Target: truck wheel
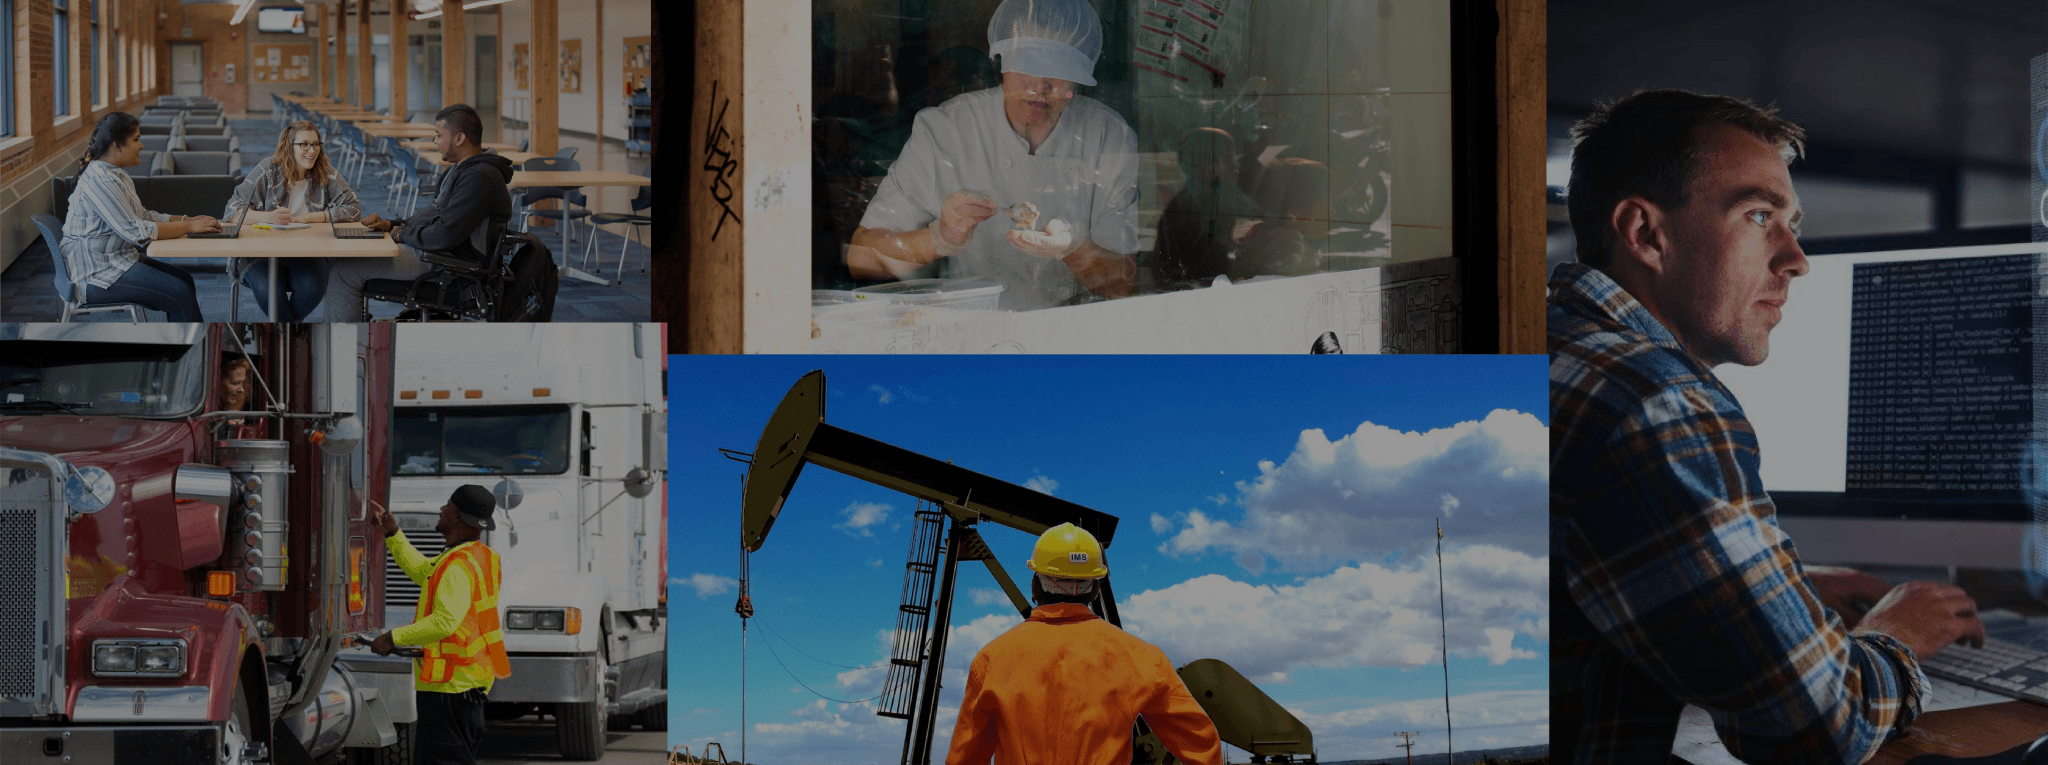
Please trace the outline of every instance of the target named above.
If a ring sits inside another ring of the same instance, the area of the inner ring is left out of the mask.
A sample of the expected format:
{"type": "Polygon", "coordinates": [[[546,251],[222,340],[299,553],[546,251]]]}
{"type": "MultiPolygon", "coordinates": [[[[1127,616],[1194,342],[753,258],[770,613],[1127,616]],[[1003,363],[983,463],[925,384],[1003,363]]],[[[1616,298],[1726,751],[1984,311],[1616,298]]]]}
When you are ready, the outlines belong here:
{"type": "Polygon", "coordinates": [[[582,761],[596,761],[605,754],[607,719],[605,701],[555,704],[558,746],[564,759],[582,761]]]}
{"type": "Polygon", "coordinates": [[[414,724],[406,723],[393,723],[397,741],[390,746],[374,750],[371,765],[411,765],[415,759],[414,724]]]}
{"type": "Polygon", "coordinates": [[[231,715],[225,726],[218,761],[226,765],[243,765],[249,761],[244,758],[250,738],[251,731],[255,731],[253,716],[244,688],[238,680],[231,715]]]}
{"type": "Polygon", "coordinates": [[[641,710],[638,714],[638,721],[646,731],[667,731],[667,724],[666,702],[662,701],[649,706],[641,710]]]}

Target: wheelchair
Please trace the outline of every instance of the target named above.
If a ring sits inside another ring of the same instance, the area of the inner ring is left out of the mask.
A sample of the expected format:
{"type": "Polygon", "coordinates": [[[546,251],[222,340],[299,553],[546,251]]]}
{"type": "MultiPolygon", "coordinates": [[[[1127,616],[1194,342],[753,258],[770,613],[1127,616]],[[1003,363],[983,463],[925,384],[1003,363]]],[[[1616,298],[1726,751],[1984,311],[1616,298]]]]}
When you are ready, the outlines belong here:
{"type": "Polygon", "coordinates": [[[421,260],[433,268],[413,279],[369,279],[361,287],[361,315],[368,317],[371,301],[394,303],[401,306],[399,321],[498,321],[516,278],[509,265],[514,250],[529,243],[515,231],[501,231],[494,237],[491,252],[475,259],[460,254],[419,251],[421,260]]]}

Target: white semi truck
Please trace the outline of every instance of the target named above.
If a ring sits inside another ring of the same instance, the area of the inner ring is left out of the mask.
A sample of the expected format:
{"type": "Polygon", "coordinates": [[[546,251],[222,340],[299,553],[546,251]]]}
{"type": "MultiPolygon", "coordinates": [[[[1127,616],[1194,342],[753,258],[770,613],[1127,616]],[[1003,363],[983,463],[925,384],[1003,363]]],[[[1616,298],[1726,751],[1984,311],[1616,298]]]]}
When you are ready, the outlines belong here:
{"type": "MultiPolygon", "coordinates": [[[[662,324],[398,325],[394,372],[390,478],[391,509],[413,543],[428,555],[439,554],[440,538],[432,531],[439,509],[461,484],[490,488],[498,500],[497,525],[484,539],[502,558],[501,623],[513,674],[494,685],[486,712],[495,721],[540,714],[553,718],[562,757],[593,761],[604,754],[607,730],[666,729],[665,499],[666,495],[666,345],[662,324]]],[[[420,589],[394,567],[386,571],[386,624],[410,623],[420,589]]]]}

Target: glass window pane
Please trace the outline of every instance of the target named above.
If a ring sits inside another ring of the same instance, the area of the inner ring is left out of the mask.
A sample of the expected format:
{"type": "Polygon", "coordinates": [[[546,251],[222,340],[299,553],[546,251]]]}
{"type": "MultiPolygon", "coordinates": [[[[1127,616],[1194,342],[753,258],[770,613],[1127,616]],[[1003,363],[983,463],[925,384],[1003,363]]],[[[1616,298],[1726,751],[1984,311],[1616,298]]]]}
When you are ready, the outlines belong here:
{"type": "Polygon", "coordinates": [[[68,14],[62,10],[61,3],[55,15],[53,68],[54,74],[54,113],[58,116],[70,115],[70,81],[68,76],[69,46],[68,14]]]}
{"type": "Polygon", "coordinates": [[[1450,30],[1421,25],[1398,30],[1381,3],[1362,0],[1261,4],[1254,14],[1249,0],[1138,0],[1030,4],[1025,27],[1062,30],[1049,45],[1038,33],[990,43],[993,4],[922,3],[915,18],[885,0],[812,3],[815,185],[820,191],[813,215],[814,336],[906,326],[921,319],[910,312],[845,295],[918,279],[970,280],[1003,287],[993,300],[971,301],[968,281],[930,282],[915,289],[935,307],[1031,310],[1255,280],[1279,279],[1443,256],[1442,247],[1396,248],[1396,209],[1419,244],[1450,227],[1449,83],[1404,88],[1429,95],[1400,101],[1425,111],[1397,122],[1392,53],[1447,45],[1450,30]],[[1392,203],[1397,123],[1416,133],[1403,167],[1419,168],[1398,207],[1392,203]]]}

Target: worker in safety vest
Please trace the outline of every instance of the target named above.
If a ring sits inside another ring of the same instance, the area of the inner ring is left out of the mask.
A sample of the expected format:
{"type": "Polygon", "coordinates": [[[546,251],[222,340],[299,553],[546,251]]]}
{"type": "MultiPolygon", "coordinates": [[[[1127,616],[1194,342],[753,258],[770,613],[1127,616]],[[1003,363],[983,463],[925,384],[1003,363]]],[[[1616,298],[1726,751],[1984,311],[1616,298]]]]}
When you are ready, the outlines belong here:
{"type": "Polygon", "coordinates": [[[999,763],[1061,763],[1067,765],[1124,765],[1130,762],[1134,721],[1140,714],[1168,749],[1188,765],[1222,764],[1221,743],[1213,723],[1191,695],[1164,652],[1093,615],[1088,606],[1100,595],[1095,583],[1108,575],[1099,542],[1088,531],[1063,523],[1041,534],[1027,567],[1035,573],[1031,592],[1037,605],[1029,619],[988,643],[973,660],[946,765],[981,765],[994,759],[999,763]]]}
{"type": "Polygon", "coordinates": [[[418,713],[416,737],[421,763],[474,765],[484,726],[486,696],[496,679],[510,676],[509,663],[500,628],[498,606],[500,567],[498,555],[481,542],[482,531],[494,528],[493,514],[495,503],[490,492],[478,485],[463,485],[442,505],[436,529],[446,540],[445,552],[429,560],[406,539],[392,515],[379,505],[372,516],[385,534],[387,547],[399,567],[423,588],[414,623],[378,635],[371,649],[382,656],[390,653],[395,645],[420,645],[424,655],[415,660],[418,713]]]}

